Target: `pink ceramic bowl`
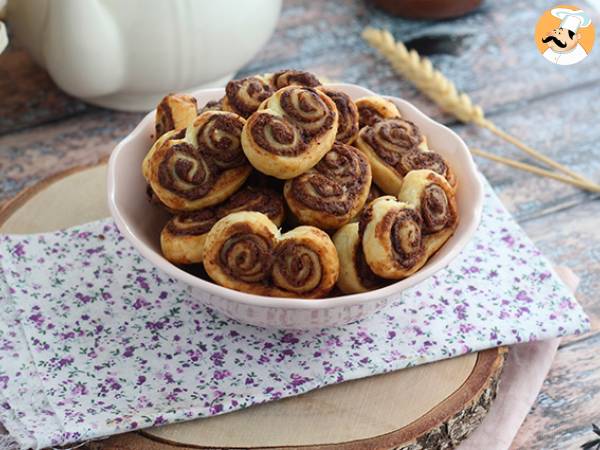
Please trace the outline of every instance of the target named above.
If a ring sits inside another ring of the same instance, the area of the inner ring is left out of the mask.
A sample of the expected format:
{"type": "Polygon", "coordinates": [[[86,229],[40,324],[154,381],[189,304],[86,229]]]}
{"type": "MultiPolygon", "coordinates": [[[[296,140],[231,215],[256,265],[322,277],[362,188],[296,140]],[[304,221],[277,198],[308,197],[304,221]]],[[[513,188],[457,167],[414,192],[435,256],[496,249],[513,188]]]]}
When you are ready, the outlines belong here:
{"type": "MultiPolygon", "coordinates": [[[[191,295],[200,302],[238,321],[258,326],[297,329],[320,328],[341,325],[364,318],[400,296],[404,290],[417,284],[446,266],[457,256],[474,234],[480,220],[483,200],[483,187],[470,153],[461,138],[448,128],[430,119],[409,103],[396,97],[386,97],[396,104],[404,117],[417,124],[426,136],[430,147],[445,157],[455,172],[459,183],[457,199],[460,216],[460,223],[454,235],[428,262],[420,271],[406,279],[370,292],[317,300],[278,298],[253,295],[229,289],[193,276],[166,260],[161,254],[159,240],[160,231],[168,218],[166,213],[147,201],[145,181],[141,173],[141,163],[151,145],[154,122],[154,111],[145,116],[133,132],[117,145],[110,158],[108,172],[108,202],[113,217],[122,234],[156,267],[188,286],[191,295]]],[[[355,99],[375,94],[368,90],[352,84],[331,84],[332,88],[342,90],[355,99]]],[[[224,88],[202,90],[195,93],[199,105],[204,105],[207,101],[221,98],[224,94],[224,88]]],[[[410,303],[412,298],[408,297],[403,300],[410,303]]]]}

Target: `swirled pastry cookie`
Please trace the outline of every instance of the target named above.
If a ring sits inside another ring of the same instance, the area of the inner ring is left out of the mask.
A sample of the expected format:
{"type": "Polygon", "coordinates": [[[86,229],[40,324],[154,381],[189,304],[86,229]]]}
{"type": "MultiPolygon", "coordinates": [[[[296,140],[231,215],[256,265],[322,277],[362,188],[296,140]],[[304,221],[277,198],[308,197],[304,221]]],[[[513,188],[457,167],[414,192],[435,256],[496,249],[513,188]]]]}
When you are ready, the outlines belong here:
{"type": "Polygon", "coordinates": [[[384,278],[393,279],[402,279],[419,270],[426,262],[447,240],[453,233],[458,223],[458,215],[454,190],[445,178],[430,170],[418,170],[407,175],[402,189],[397,199],[391,196],[380,197],[371,203],[362,214],[359,223],[365,260],[373,272],[384,278]]]}
{"type": "Polygon", "coordinates": [[[282,179],[293,178],[305,172],[315,165],[332,146],[338,129],[338,113],[334,102],[322,92],[313,88],[290,86],[279,90],[261,105],[261,109],[250,116],[242,132],[242,146],[247,158],[256,169],[266,174],[282,179]]]}
{"type": "Polygon", "coordinates": [[[308,72],[296,70],[291,70],[282,70],[270,75],[265,75],[265,77],[270,79],[271,84],[276,91],[284,87],[291,86],[316,87],[321,85],[321,83],[316,76],[308,72]]]}
{"type": "Polygon", "coordinates": [[[363,235],[362,243],[365,259],[372,271],[381,277],[391,279],[402,279],[412,274],[421,268],[427,260],[422,233],[422,218],[418,211],[408,203],[400,202],[393,196],[383,196],[372,202],[362,214],[359,223],[359,232],[363,235]]]}
{"type": "Polygon", "coordinates": [[[343,92],[324,87],[319,89],[333,100],[336,106],[338,113],[338,130],[336,136],[336,141],[347,144],[351,144],[356,139],[359,129],[359,117],[357,107],[349,95],[343,92]]]}
{"type": "Polygon", "coordinates": [[[340,265],[340,273],[337,285],[343,293],[348,294],[370,291],[378,288],[384,285],[386,281],[375,274],[368,265],[364,257],[362,246],[362,237],[359,233],[359,224],[355,222],[345,225],[336,232],[333,237],[333,241],[337,251],[340,265]]]}
{"type": "Polygon", "coordinates": [[[359,151],[351,146],[336,142],[331,149],[316,166],[299,176],[287,181],[284,186],[284,196],[289,207],[300,223],[312,225],[325,229],[336,229],[348,222],[362,209],[368,196],[371,182],[371,170],[367,158],[359,151]]]}
{"type": "Polygon", "coordinates": [[[227,83],[225,90],[225,96],[222,101],[222,106],[223,110],[233,112],[247,118],[256,111],[261,103],[272,95],[275,91],[272,86],[269,79],[262,76],[257,75],[238,80],[233,80],[227,83]]]}
{"type": "Polygon", "coordinates": [[[429,257],[439,249],[449,238],[454,232],[458,224],[459,218],[456,200],[455,190],[444,177],[430,170],[423,169],[411,171],[405,176],[402,187],[398,195],[398,200],[408,203],[419,211],[422,219],[422,232],[424,236],[426,251],[429,257]]]}
{"type": "Polygon", "coordinates": [[[242,185],[252,170],[241,148],[240,135],[245,122],[243,118],[233,113],[213,111],[208,111],[200,115],[185,131],[185,136],[181,137],[181,132],[173,131],[162,136],[154,145],[144,160],[142,168],[144,176],[159,200],[169,208],[178,211],[192,211],[222,202],[242,185]]]}
{"type": "Polygon", "coordinates": [[[356,101],[355,103],[357,107],[359,116],[359,124],[360,128],[367,126],[372,126],[377,122],[384,119],[395,118],[400,118],[401,114],[395,104],[381,97],[375,96],[368,97],[364,97],[356,101]]]}
{"type": "Polygon", "coordinates": [[[378,120],[373,126],[366,126],[361,129],[355,144],[368,158],[371,165],[375,182],[386,194],[396,195],[400,190],[404,176],[411,170],[422,169],[430,169],[445,177],[454,185],[454,175],[451,169],[442,156],[428,149],[425,137],[414,123],[400,118],[378,120]]]}
{"type": "Polygon", "coordinates": [[[218,221],[209,232],[205,243],[204,266],[207,273],[214,281],[223,286],[244,292],[262,295],[285,297],[318,298],[327,294],[334,286],[339,274],[339,264],[336,250],[330,238],[325,232],[311,226],[301,226],[281,235],[276,225],[263,214],[256,212],[237,212],[229,215],[218,221]]]}
{"type": "Polygon", "coordinates": [[[161,231],[160,240],[162,254],[168,260],[176,264],[184,264],[201,263],[203,258],[204,244],[207,234],[218,219],[216,215],[215,208],[209,207],[194,211],[178,214],[168,221],[161,231]]]}
{"type": "Polygon", "coordinates": [[[193,122],[197,116],[197,100],[192,96],[181,94],[171,94],[164,97],[158,105],[156,109],[155,118],[155,141],[165,133],[172,130],[176,130],[185,128],[193,122]]]}
{"type": "Polygon", "coordinates": [[[255,211],[263,213],[277,226],[281,226],[284,219],[284,207],[281,195],[271,190],[246,187],[232,195],[225,203],[218,207],[208,207],[200,210],[178,214],[165,225],[161,233],[161,250],[166,259],[177,264],[201,263],[203,258],[205,240],[208,232],[219,219],[235,212],[244,211],[255,211]]]}

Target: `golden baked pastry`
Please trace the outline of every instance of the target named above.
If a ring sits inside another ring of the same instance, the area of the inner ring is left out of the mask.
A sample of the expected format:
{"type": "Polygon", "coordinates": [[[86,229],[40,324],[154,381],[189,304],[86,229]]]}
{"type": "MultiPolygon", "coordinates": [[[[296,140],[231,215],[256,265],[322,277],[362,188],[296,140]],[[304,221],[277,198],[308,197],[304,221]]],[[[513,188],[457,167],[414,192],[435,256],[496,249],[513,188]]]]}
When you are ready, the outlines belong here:
{"type": "Polygon", "coordinates": [[[155,141],[168,131],[185,128],[193,122],[198,115],[197,108],[197,101],[193,96],[182,94],[171,94],[164,97],[158,105],[156,109],[155,118],[155,141]]]}
{"type": "Polygon", "coordinates": [[[419,169],[430,169],[447,178],[454,185],[454,175],[451,169],[442,156],[428,149],[425,137],[414,123],[400,118],[378,120],[373,126],[366,126],[361,129],[355,144],[368,158],[371,165],[375,182],[386,194],[395,195],[399,192],[404,177],[409,171],[419,169]]]}
{"type": "Polygon", "coordinates": [[[207,111],[223,111],[224,109],[223,107],[224,97],[218,100],[213,100],[209,101],[199,110],[199,114],[200,114],[207,111]]]}
{"type": "Polygon", "coordinates": [[[274,223],[279,227],[284,221],[284,207],[281,195],[271,190],[246,187],[233,194],[225,203],[218,207],[208,207],[200,210],[178,214],[165,225],[160,236],[162,252],[166,259],[176,264],[182,264],[201,263],[203,258],[205,240],[208,233],[217,220],[234,212],[245,211],[257,211],[263,213],[274,223]]]}
{"type": "Polygon", "coordinates": [[[161,231],[160,238],[161,250],[164,257],[168,260],[176,264],[184,264],[201,263],[203,258],[204,244],[207,234],[218,219],[216,215],[215,208],[209,207],[198,210],[179,214],[170,219],[161,231]]]}
{"type": "Polygon", "coordinates": [[[243,118],[233,113],[214,111],[208,111],[201,114],[185,131],[185,135],[180,131],[171,131],[162,136],[153,146],[143,161],[142,171],[153,192],[168,208],[178,211],[191,211],[220,203],[241,187],[252,170],[241,148],[240,135],[245,122],[243,118]]]}
{"type": "Polygon", "coordinates": [[[263,103],[260,109],[249,117],[242,131],[242,144],[244,152],[252,165],[261,172],[282,179],[293,178],[305,172],[315,165],[332,146],[337,132],[338,124],[338,116],[335,104],[327,95],[313,88],[290,86],[279,90],[263,103]]]}
{"type": "Polygon", "coordinates": [[[359,116],[357,106],[350,97],[346,93],[329,88],[325,87],[319,89],[332,99],[336,105],[338,113],[338,129],[336,137],[336,141],[348,144],[352,144],[358,135],[359,127],[359,116]]]}
{"type": "Polygon", "coordinates": [[[405,202],[411,205],[419,211],[422,219],[422,232],[425,237],[425,245],[428,255],[435,253],[449,238],[454,232],[458,224],[459,218],[456,200],[455,188],[442,176],[430,170],[424,169],[409,172],[404,178],[402,187],[397,197],[399,201],[405,202]]]}
{"type": "Polygon", "coordinates": [[[316,226],[325,229],[336,229],[349,222],[363,207],[369,194],[369,190],[371,183],[371,169],[367,158],[359,151],[351,146],[336,142],[330,151],[326,153],[319,163],[305,173],[286,182],[284,186],[284,196],[291,211],[298,219],[300,223],[316,226]]]}
{"type": "Polygon", "coordinates": [[[367,126],[372,126],[377,122],[384,119],[395,118],[399,118],[402,116],[394,103],[378,96],[370,96],[368,97],[364,97],[356,101],[355,103],[357,107],[359,116],[359,124],[360,128],[367,126]]]}
{"type": "Polygon", "coordinates": [[[204,252],[204,266],[207,273],[214,281],[225,287],[253,294],[284,297],[320,298],[327,294],[336,283],[339,272],[339,264],[336,250],[333,243],[327,234],[315,227],[301,226],[282,234],[274,223],[266,216],[258,212],[237,212],[220,219],[213,227],[206,238],[204,252]]]}
{"type": "Polygon", "coordinates": [[[266,75],[269,79],[275,91],[285,87],[295,85],[295,86],[312,87],[316,87],[321,85],[321,83],[316,76],[308,72],[296,70],[286,70],[282,70],[270,75],[266,75]]]}
{"type": "Polygon", "coordinates": [[[359,225],[356,221],[345,225],[338,230],[332,238],[338,254],[340,269],[340,274],[338,280],[337,285],[342,292],[346,294],[350,294],[369,291],[376,289],[384,285],[386,281],[374,273],[367,264],[364,257],[362,246],[362,239],[359,233],[359,225]]]}
{"type": "Polygon", "coordinates": [[[402,279],[418,271],[453,233],[458,223],[458,216],[454,190],[445,178],[430,170],[420,170],[409,173],[405,180],[397,200],[394,196],[384,196],[375,200],[368,206],[360,217],[359,226],[365,260],[373,272],[381,277],[389,279],[402,279]]]}
{"type": "Polygon", "coordinates": [[[269,78],[258,75],[236,80],[232,80],[227,83],[225,90],[225,96],[222,101],[222,110],[233,112],[247,118],[258,109],[259,105],[276,91],[271,85],[269,78]]]}

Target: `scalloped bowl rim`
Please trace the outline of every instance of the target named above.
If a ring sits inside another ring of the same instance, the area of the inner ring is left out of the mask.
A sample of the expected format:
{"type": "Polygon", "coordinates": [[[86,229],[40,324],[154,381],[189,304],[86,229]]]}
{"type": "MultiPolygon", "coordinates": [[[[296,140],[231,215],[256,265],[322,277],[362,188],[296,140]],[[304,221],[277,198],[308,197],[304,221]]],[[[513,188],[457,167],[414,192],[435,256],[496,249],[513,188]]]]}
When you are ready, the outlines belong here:
{"type": "MultiPolygon", "coordinates": [[[[458,143],[461,150],[459,158],[473,179],[471,196],[473,203],[466,215],[462,212],[459,225],[463,229],[458,237],[456,232],[444,246],[452,244],[452,248],[440,258],[428,263],[416,273],[407,278],[378,289],[367,292],[320,299],[309,299],[263,296],[241,292],[221,286],[193,275],[166,260],[163,256],[146,245],[130,227],[118,205],[117,198],[115,168],[120,156],[147,127],[149,122],[153,123],[155,110],[150,111],[127,137],[122,140],[113,150],[108,165],[108,203],[111,214],[117,226],[126,239],[146,258],[155,266],[169,275],[191,287],[219,297],[223,297],[243,304],[273,308],[296,309],[325,309],[333,307],[353,305],[375,301],[397,295],[408,288],[413,287],[447,266],[463,249],[470,240],[479,225],[483,204],[483,186],[473,159],[464,141],[452,130],[427,116],[410,103],[397,97],[381,95],[395,103],[403,114],[412,120],[416,117],[432,126],[458,143]]],[[[360,92],[361,96],[380,95],[358,85],[343,83],[327,83],[327,86],[344,91],[348,90],[360,92]]],[[[202,89],[190,94],[196,97],[201,96],[217,99],[223,96],[224,88],[202,89]]],[[[459,178],[459,190],[461,182],[459,178]]]]}

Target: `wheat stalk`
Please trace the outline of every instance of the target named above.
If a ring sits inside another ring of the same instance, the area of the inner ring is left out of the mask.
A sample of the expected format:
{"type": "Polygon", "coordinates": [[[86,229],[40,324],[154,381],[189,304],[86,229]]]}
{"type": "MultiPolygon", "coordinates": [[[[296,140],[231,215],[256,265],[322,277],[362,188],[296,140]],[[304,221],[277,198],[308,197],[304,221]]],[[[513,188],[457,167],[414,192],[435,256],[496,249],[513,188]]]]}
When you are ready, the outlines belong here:
{"type": "Polygon", "coordinates": [[[600,186],[592,184],[579,180],[574,179],[571,177],[547,170],[519,161],[504,157],[475,148],[470,148],[471,153],[478,156],[521,170],[556,180],[591,192],[600,193],[600,186]]]}
{"type": "Polygon", "coordinates": [[[397,72],[413,83],[420,91],[436,103],[445,111],[453,115],[463,122],[476,124],[489,130],[501,138],[514,145],[524,152],[576,180],[582,181],[586,185],[600,189],[600,185],[596,184],[527,145],[515,137],[498,128],[495,124],[485,117],[483,109],[474,103],[466,93],[459,92],[454,84],[439,71],[434,68],[430,60],[421,56],[414,50],[408,50],[402,42],[396,42],[390,32],[367,27],[362,34],[363,38],[386,58],[397,72]]]}

